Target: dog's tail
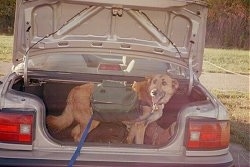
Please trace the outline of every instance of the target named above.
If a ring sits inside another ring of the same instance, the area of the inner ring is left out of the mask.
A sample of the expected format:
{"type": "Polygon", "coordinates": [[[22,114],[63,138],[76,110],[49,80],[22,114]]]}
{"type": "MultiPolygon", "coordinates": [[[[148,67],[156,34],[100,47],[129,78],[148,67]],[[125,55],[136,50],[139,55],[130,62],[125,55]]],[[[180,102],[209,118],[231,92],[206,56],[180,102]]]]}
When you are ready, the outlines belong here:
{"type": "Polygon", "coordinates": [[[51,115],[47,116],[46,121],[48,128],[55,133],[56,133],[60,132],[68,127],[72,124],[74,119],[72,114],[70,110],[66,107],[63,113],[62,114],[62,115],[57,116],[53,116],[51,115]]]}

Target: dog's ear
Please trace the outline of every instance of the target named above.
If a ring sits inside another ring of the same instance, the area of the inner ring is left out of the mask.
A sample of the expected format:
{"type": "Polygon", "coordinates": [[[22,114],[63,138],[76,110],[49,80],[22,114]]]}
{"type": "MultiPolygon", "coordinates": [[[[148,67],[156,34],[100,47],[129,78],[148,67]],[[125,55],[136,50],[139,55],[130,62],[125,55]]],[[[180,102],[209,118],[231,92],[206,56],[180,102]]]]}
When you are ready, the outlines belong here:
{"type": "Polygon", "coordinates": [[[176,79],[172,79],[172,86],[175,91],[178,89],[179,85],[178,81],[176,79]]]}

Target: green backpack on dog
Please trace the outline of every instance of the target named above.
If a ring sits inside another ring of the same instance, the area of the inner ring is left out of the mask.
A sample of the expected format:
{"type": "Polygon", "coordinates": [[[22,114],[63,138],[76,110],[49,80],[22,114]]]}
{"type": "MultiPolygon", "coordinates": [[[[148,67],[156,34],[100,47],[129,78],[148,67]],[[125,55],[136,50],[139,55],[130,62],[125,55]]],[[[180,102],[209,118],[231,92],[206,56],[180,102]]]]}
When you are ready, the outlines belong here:
{"type": "Polygon", "coordinates": [[[120,81],[104,80],[102,83],[95,85],[95,88],[91,98],[91,103],[94,115],[94,119],[97,120],[104,122],[114,122],[119,121],[132,120],[138,118],[140,114],[139,111],[139,105],[137,93],[132,89],[131,84],[128,84],[124,81],[120,81]]]}

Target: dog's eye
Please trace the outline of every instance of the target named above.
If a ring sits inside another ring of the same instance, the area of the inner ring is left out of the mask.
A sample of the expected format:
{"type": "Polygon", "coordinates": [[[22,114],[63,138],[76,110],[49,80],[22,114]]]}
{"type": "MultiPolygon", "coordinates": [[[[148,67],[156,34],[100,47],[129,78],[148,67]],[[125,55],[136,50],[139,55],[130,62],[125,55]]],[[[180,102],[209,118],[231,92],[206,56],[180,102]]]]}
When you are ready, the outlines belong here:
{"type": "Polygon", "coordinates": [[[165,86],[167,85],[167,82],[166,81],[162,81],[162,85],[165,86]]]}

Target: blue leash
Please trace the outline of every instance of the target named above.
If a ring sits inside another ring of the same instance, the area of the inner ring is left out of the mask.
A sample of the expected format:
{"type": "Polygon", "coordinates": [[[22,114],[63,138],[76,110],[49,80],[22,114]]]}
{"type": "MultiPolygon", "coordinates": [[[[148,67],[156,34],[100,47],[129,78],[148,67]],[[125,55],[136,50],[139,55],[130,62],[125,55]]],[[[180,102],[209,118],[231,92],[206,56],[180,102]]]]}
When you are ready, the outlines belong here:
{"type": "Polygon", "coordinates": [[[71,158],[71,159],[68,164],[68,167],[72,167],[75,162],[77,158],[80,154],[81,149],[83,146],[85,142],[86,138],[88,134],[88,132],[90,128],[93,118],[93,113],[82,135],[80,142],[79,142],[75,151],[71,158]]]}

